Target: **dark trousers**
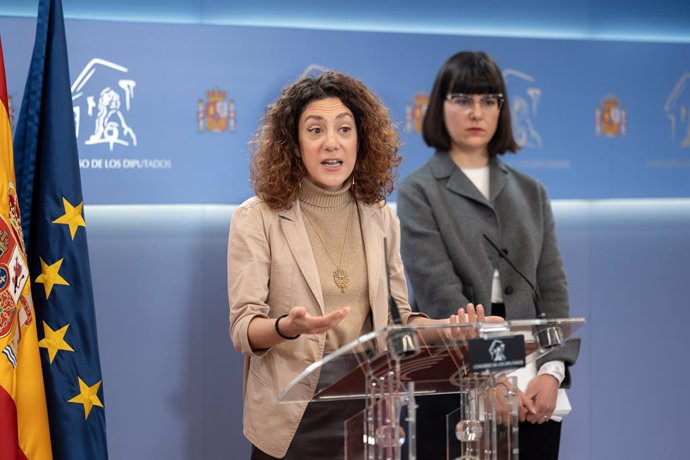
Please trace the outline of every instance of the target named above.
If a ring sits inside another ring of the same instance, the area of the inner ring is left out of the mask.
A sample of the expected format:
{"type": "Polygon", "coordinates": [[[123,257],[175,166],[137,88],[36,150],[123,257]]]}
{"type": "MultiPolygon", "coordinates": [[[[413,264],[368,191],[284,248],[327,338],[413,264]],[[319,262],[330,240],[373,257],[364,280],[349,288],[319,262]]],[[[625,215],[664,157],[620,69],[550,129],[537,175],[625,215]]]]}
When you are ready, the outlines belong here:
{"type": "MultiPolygon", "coordinates": [[[[342,460],[344,456],[344,421],[364,410],[364,400],[348,400],[346,401],[312,402],[308,404],[306,411],[286,455],[283,459],[288,460],[342,460]]],[[[253,445],[250,460],[276,460],[276,458],[265,453],[253,445]]]]}
{"type": "Polygon", "coordinates": [[[256,447],[257,446],[252,445],[250,460],[277,460],[276,458],[269,455],[265,453],[256,447]]]}
{"type": "MultiPolygon", "coordinates": [[[[417,396],[417,460],[446,460],[446,421],[445,414],[454,410],[459,406],[459,399],[458,395],[417,396]]],[[[524,422],[519,423],[519,442],[520,460],[557,460],[559,453],[561,422],[550,421],[540,425],[524,422]]]]}
{"type": "Polygon", "coordinates": [[[561,427],[561,422],[550,421],[540,425],[527,422],[523,422],[519,424],[519,438],[520,460],[557,460],[559,455],[559,451],[561,427]]]}
{"type": "Polygon", "coordinates": [[[446,419],[445,415],[459,407],[460,397],[456,394],[448,394],[446,395],[422,396],[415,397],[417,405],[416,413],[417,419],[416,432],[417,460],[446,460],[446,419]]]}
{"type": "MultiPolygon", "coordinates": [[[[342,460],[344,456],[344,425],[345,421],[361,412],[365,406],[364,400],[340,400],[334,401],[309,402],[287,452],[283,460],[342,460]]],[[[353,355],[346,355],[332,361],[322,368],[317,389],[330,385],[340,377],[358,365],[358,359],[353,355]]],[[[253,445],[250,460],[277,460],[274,458],[253,445]]]]}

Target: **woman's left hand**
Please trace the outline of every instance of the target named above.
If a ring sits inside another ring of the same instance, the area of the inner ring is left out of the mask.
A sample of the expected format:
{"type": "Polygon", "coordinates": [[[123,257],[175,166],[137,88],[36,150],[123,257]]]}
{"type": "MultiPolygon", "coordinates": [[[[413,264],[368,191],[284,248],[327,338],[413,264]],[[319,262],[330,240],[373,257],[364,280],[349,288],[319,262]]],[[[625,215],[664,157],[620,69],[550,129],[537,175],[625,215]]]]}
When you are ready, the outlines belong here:
{"type": "Polygon", "coordinates": [[[451,315],[448,321],[451,324],[480,322],[485,321],[485,316],[484,307],[480,304],[475,307],[473,303],[468,303],[465,308],[461,307],[458,308],[457,314],[451,315]]]}
{"type": "MultiPolygon", "coordinates": [[[[505,320],[499,316],[485,316],[484,306],[480,304],[475,307],[473,303],[468,303],[465,308],[461,307],[459,308],[457,314],[451,315],[447,321],[450,324],[459,324],[483,322],[500,322],[505,320]]],[[[476,330],[472,329],[464,332],[470,332],[464,334],[458,329],[453,328],[452,338],[456,340],[476,338],[476,330]]]]}
{"type": "Polygon", "coordinates": [[[526,412],[526,420],[531,423],[541,424],[547,422],[553,414],[556,404],[559,382],[555,377],[547,374],[539,375],[531,380],[523,396],[531,403],[529,408],[526,412]]]}
{"type": "Polygon", "coordinates": [[[467,323],[478,322],[501,322],[506,320],[503,317],[494,315],[486,316],[483,305],[479,304],[475,307],[473,303],[468,303],[465,308],[459,306],[457,315],[450,315],[449,321],[451,324],[467,322],[467,323]]]}
{"type": "MultiPolygon", "coordinates": [[[[416,319],[412,324],[429,325],[436,325],[475,324],[479,322],[497,322],[504,321],[503,317],[495,316],[485,316],[484,307],[480,304],[476,306],[469,302],[465,307],[458,307],[457,314],[453,314],[447,319],[436,319],[422,318],[416,319]]],[[[471,339],[477,337],[476,328],[456,328],[447,327],[442,329],[424,330],[419,331],[424,340],[450,340],[455,341],[471,339]]]]}

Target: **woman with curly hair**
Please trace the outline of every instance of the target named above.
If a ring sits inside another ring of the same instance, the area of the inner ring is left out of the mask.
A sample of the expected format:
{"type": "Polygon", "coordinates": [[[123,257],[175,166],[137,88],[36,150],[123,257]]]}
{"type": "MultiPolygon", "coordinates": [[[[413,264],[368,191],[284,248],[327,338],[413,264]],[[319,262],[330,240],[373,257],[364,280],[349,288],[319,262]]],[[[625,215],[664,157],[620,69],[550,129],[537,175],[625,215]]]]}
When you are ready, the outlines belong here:
{"type": "MultiPolygon", "coordinates": [[[[409,310],[405,277],[399,250],[399,222],[384,200],[392,192],[395,170],[401,161],[398,151],[401,142],[385,107],[361,82],[341,73],[325,72],[315,77],[306,77],[287,86],[269,108],[253,143],[251,178],[256,195],[234,210],[229,239],[228,266],[231,331],[234,347],[245,355],[244,434],[252,443],[252,459],[343,459],[345,421],[364,407],[351,401],[341,402],[279,404],[277,394],[309,365],[362,335],[390,323],[385,255],[387,254],[391,294],[399,306],[403,323],[439,322],[409,310]]],[[[319,383],[329,379],[328,370],[323,368],[318,379],[298,388],[300,401],[310,401],[319,383]]],[[[450,322],[483,319],[483,310],[468,307],[468,315],[451,315],[450,322]]]]}

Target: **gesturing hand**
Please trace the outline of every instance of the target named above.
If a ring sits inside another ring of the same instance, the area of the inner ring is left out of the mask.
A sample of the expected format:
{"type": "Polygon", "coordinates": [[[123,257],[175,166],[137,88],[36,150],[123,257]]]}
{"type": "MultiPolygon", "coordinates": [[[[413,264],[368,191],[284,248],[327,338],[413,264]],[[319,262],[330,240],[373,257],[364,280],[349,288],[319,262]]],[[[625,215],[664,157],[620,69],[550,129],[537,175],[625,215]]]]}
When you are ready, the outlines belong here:
{"type": "Polygon", "coordinates": [[[304,334],[322,334],[330,330],[338,324],[348,313],[350,309],[349,307],[344,307],[334,311],[324,316],[314,316],[309,313],[305,307],[293,307],[287,316],[280,321],[280,330],[286,335],[293,336],[304,334]]]}

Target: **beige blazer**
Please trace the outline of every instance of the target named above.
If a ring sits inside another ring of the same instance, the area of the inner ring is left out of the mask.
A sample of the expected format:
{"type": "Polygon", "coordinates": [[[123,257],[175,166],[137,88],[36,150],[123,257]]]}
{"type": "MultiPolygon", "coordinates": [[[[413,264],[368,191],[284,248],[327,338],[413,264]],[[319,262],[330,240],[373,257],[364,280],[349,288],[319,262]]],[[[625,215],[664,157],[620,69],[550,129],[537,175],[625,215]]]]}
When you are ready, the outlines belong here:
{"type": "MultiPolygon", "coordinates": [[[[260,198],[254,197],[241,204],[233,213],[229,238],[228,261],[228,279],[230,306],[230,335],[236,350],[245,354],[244,386],[244,435],[258,448],[274,457],[284,457],[316,386],[318,375],[298,389],[299,399],[306,402],[284,404],[277,401],[277,394],[308,366],[324,357],[325,335],[303,335],[297,340],[285,341],[267,350],[253,350],[249,344],[247,332],[250,321],[256,316],[274,318],[289,312],[292,307],[305,306],[312,315],[322,315],[325,310],[319,276],[298,201],[288,210],[272,211],[260,198]]],[[[391,289],[401,311],[404,324],[411,315],[408,301],[407,286],[399,250],[400,240],[399,221],[391,209],[382,202],[376,205],[358,204],[368,273],[369,299],[373,314],[373,328],[378,329],[388,324],[391,319],[388,310],[388,293],[384,261],[383,240],[387,239],[391,289]]]]}

